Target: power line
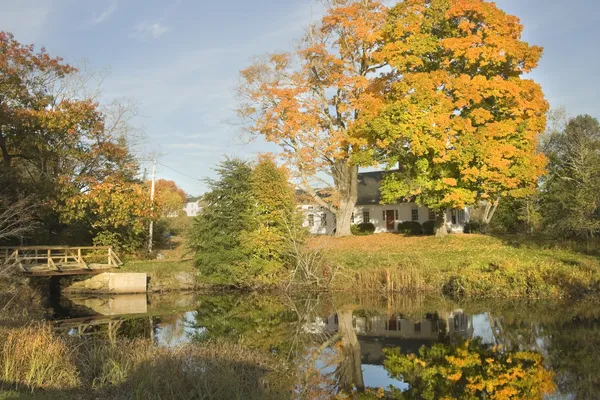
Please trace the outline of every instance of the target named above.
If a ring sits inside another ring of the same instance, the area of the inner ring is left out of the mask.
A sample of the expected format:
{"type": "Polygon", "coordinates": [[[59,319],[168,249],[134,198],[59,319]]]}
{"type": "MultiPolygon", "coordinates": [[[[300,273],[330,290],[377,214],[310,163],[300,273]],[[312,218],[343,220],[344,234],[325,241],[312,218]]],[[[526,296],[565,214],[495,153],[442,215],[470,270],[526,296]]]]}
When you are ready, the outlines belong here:
{"type": "Polygon", "coordinates": [[[177,170],[162,163],[157,161],[157,164],[161,165],[161,166],[171,170],[175,172],[180,174],[197,181],[202,182],[202,180],[192,176],[188,174],[177,170]]]}

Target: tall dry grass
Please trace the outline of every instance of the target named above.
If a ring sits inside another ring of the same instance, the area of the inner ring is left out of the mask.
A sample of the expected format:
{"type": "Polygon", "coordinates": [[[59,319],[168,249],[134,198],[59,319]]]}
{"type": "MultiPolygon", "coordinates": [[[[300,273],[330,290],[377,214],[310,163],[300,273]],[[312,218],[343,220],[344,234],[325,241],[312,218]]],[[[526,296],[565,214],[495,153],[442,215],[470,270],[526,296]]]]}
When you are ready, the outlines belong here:
{"type": "Polygon", "coordinates": [[[25,328],[0,329],[0,393],[4,390],[17,391],[23,395],[29,394],[29,398],[96,399],[282,399],[290,398],[292,385],[286,366],[276,361],[268,355],[233,344],[223,343],[189,344],[175,348],[158,347],[148,340],[118,340],[114,345],[101,340],[79,339],[55,335],[48,326],[33,325],[25,328]]]}
{"type": "Polygon", "coordinates": [[[516,298],[543,299],[597,297],[600,293],[600,260],[596,257],[557,247],[548,248],[510,242],[506,239],[479,235],[465,235],[448,237],[442,240],[434,237],[405,237],[398,235],[383,234],[363,237],[339,238],[313,238],[308,247],[321,251],[326,262],[341,267],[341,271],[331,285],[336,289],[369,292],[428,293],[456,298],[516,298]]]}
{"type": "Polygon", "coordinates": [[[67,343],[55,336],[51,331],[50,327],[36,324],[25,328],[17,329],[10,329],[0,328],[0,381],[14,388],[26,387],[31,390],[38,389],[71,389],[77,387],[80,383],[78,370],[75,365],[75,361],[67,343]]]}

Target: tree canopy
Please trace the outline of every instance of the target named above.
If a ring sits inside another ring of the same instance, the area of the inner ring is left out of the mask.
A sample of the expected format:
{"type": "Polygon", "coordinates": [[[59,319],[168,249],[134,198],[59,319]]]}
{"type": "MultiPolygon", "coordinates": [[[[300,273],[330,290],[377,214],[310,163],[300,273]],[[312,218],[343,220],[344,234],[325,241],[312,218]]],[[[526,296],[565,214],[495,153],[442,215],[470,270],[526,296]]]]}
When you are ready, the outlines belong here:
{"type": "MultiPolygon", "coordinates": [[[[32,240],[46,243],[70,241],[64,230],[78,230],[76,242],[92,240],[98,235],[119,234],[121,239],[138,237],[143,224],[150,216],[144,208],[142,185],[137,179],[139,169],[138,164],[129,147],[130,120],[133,114],[131,109],[119,102],[102,106],[87,93],[87,88],[73,85],[79,72],[60,58],[50,56],[43,48],[37,52],[33,45],[22,45],[10,33],[0,32],[0,151],[1,155],[0,172],[3,183],[0,195],[1,201],[10,203],[26,197],[35,207],[35,218],[40,229],[30,236],[32,240]]],[[[123,243],[125,247],[131,248],[131,243],[123,243]]]]}
{"type": "Polygon", "coordinates": [[[419,203],[434,209],[461,208],[481,200],[496,204],[502,196],[522,196],[535,190],[546,163],[545,157],[537,151],[537,136],[544,131],[548,106],[539,84],[522,76],[535,68],[542,54],[542,48],[530,45],[521,39],[523,27],[517,17],[506,14],[493,3],[481,0],[406,0],[391,8],[383,32],[383,44],[374,55],[375,60],[388,63],[392,71],[381,78],[385,104],[372,112],[373,118],[365,118],[365,129],[372,145],[378,148],[381,161],[393,168],[399,165],[400,171],[388,175],[382,187],[383,200],[394,203],[400,199],[414,199],[419,203]]]}
{"type": "Polygon", "coordinates": [[[201,198],[205,204],[203,211],[196,219],[190,238],[190,245],[196,253],[196,265],[204,276],[212,282],[226,286],[251,287],[257,284],[276,284],[284,268],[287,250],[286,241],[288,230],[297,229],[294,189],[288,181],[288,171],[284,168],[278,167],[270,157],[261,156],[256,164],[238,159],[226,159],[215,169],[219,177],[215,180],[207,180],[210,191],[201,198]]]}
{"type": "Polygon", "coordinates": [[[155,183],[155,202],[158,209],[158,212],[161,217],[175,217],[181,214],[187,198],[187,194],[172,180],[158,179],[155,183]]]}
{"type": "Polygon", "coordinates": [[[546,144],[545,150],[550,160],[549,173],[543,184],[541,198],[545,228],[558,235],[570,237],[591,238],[597,236],[600,232],[600,124],[598,120],[588,115],[583,115],[571,119],[563,130],[555,132],[546,144]]]}
{"type": "Polygon", "coordinates": [[[293,53],[273,54],[257,58],[253,65],[241,72],[241,81],[238,91],[240,102],[238,112],[251,135],[260,135],[268,141],[281,145],[286,159],[300,186],[320,205],[337,215],[337,236],[350,235],[350,220],[357,198],[357,181],[358,165],[362,162],[370,162],[357,135],[356,127],[363,111],[374,99],[366,93],[373,76],[383,66],[372,58],[381,40],[380,29],[385,20],[386,8],[381,2],[373,0],[329,0],[327,12],[320,22],[309,27],[297,50],[293,53]]]}

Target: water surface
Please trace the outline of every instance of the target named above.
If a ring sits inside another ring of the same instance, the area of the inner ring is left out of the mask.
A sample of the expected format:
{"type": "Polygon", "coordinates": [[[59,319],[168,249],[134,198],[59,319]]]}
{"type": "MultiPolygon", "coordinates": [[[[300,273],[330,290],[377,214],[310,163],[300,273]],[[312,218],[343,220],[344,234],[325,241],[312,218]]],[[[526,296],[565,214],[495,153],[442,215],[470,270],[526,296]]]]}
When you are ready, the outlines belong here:
{"type": "MultiPolygon", "coordinates": [[[[520,367],[511,369],[512,379],[538,379],[546,373],[557,387],[545,398],[554,399],[600,399],[600,317],[593,306],[582,304],[499,301],[483,303],[471,302],[458,303],[439,298],[401,297],[388,298],[335,295],[284,296],[257,294],[213,294],[179,293],[165,295],[137,295],[98,297],[81,296],[63,297],[55,303],[55,329],[71,335],[99,336],[109,340],[119,337],[151,339],[159,346],[176,346],[193,341],[227,340],[265,351],[277,358],[289,361],[298,371],[314,378],[314,370],[318,373],[317,383],[307,381],[301,385],[314,385],[310,389],[314,396],[325,398],[341,391],[361,391],[367,388],[380,388],[400,392],[411,390],[426,390],[426,386],[444,390],[442,382],[424,382],[423,377],[407,379],[407,365],[420,367],[419,362],[428,363],[427,368],[446,368],[447,355],[434,360],[432,353],[464,351],[465,358],[477,356],[489,364],[483,377],[474,376],[496,384],[502,373],[493,371],[489,365],[515,367],[521,358],[527,358],[520,367]],[[543,360],[535,367],[533,359],[543,360]]],[[[447,379],[457,379],[451,374],[455,370],[446,370],[447,379]]]]}

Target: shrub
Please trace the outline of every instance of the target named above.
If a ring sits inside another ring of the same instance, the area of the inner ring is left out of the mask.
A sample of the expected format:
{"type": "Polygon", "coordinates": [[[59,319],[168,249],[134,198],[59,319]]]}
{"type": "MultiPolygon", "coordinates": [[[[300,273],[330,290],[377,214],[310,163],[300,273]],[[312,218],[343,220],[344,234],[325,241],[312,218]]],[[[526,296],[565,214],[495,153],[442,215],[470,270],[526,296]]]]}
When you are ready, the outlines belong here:
{"type": "Polygon", "coordinates": [[[422,224],[423,234],[428,235],[433,235],[435,232],[435,221],[427,221],[422,224]]]}
{"type": "Polygon", "coordinates": [[[407,221],[400,223],[398,226],[398,232],[402,234],[409,235],[421,235],[423,232],[423,228],[421,224],[419,222],[415,221],[407,221]]]}
{"type": "Polygon", "coordinates": [[[471,222],[467,222],[464,227],[464,233],[471,233],[469,234],[476,233],[480,233],[481,231],[481,225],[479,222],[475,221],[469,221],[471,222]]]}
{"type": "Polygon", "coordinates": [[[373,223],[362,223],[360,224],[352,225],[351,227],[351,231],[353,235],[358,236],[365,236],[370,235],[374,233],[376,229],[373,223]]]}
{"type": "Polygon", "coordinates": [[[176,217],[170,218],[168,220],[169,227],[172,235],[177,236],[184,236],[189,232],[193,225],[194,218],[186,215],[181,215],[176,217]]]}

